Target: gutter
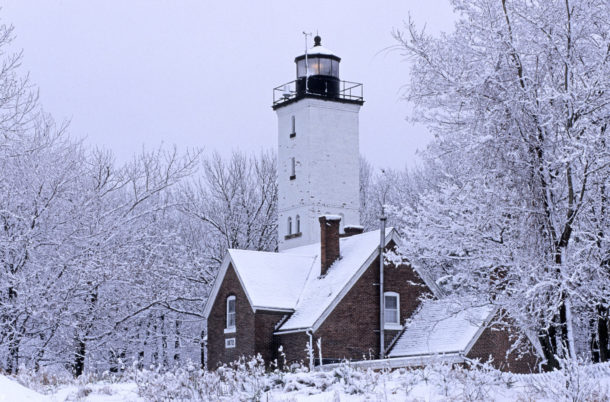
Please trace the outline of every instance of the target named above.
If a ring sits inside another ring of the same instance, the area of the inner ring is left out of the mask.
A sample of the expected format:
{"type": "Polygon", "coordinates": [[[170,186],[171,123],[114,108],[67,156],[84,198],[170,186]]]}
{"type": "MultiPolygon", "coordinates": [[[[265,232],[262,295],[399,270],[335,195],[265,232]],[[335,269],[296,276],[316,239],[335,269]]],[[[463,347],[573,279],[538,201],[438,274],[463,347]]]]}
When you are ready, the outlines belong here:
{"type": "Polygon", "coordinates": [[[337,363],[327,364],[323,366],[318,366],[316,369],[320,371],[328,371],[346,364],[353,367],[358,367],[374,369],[390,369],[406,367],[422,367],[437,361],[443,361],[449,363],[462,363],[466,360],[463,355],[458,353],[456,354],[424,355],[405,357],[395,357],[391,358],[370,360],[348,361],[341,363],[337,363]]]}
{"type": "Polygon", "coordinates": [[[296,333],[306,332],[309,330],[314,330],[310,327],[308,328],[298,328],[290,330],[286,330],[276,331],[272,334],[276,335],[280,335],[296,333]]]}

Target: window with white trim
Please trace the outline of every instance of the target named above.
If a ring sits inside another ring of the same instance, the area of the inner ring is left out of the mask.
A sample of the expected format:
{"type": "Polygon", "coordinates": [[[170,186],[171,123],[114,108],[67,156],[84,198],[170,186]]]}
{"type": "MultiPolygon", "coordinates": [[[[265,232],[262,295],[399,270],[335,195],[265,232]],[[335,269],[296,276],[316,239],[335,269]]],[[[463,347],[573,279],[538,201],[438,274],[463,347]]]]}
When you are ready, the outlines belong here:
{"type": "Polygon", "coordinates": [[[301,232],[300,225],[300,217],[297,213],[295,223],[296,229],[296,233],[300,233],[301,232]]]}
{"type": "Polygon", "coordinates": [[[235,348],[236,344],[236,342],[235,338],[226,338],[225,341],[225,348],[235,348]]]}
{"type": "Polygon", "coordinates": [[[390,329],[401,329],[400,320],[400,313],[399,294],[395,292],[384,292],[384,320],[385,324],[384,327],[390,329]]]}
{"type": "Polygon", "coordinates": [[[236,297],[233,295],[227,298],[226,305],[226,327],[225,332],[235,331],[236,325],[236,315],[235,310],[236,297]]]}
{"type": "Polygon", "coordinates": [[[287,219],[287,234],[290,235],[292,234],[292,219],[293,218],[289,217],[287,219]]]}

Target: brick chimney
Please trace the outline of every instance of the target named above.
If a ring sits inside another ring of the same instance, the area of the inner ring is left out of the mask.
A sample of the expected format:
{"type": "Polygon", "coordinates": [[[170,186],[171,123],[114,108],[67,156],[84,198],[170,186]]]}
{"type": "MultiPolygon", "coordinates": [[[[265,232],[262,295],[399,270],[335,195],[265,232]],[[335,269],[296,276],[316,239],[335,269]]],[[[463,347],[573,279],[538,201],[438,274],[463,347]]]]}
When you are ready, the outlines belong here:
{"type": "Polygon", "coordinates": [[[332,264],[340,257],[339,230],[341,217],[338,215],[323,215],[319,217],[321,233],[321,276],[325,275],[332,264]]]}
{"type": "Polygon", "coordinates": [[[345,226],[344,227],[344,233],[339,236],[342,237],[349,237],[354,235],[361,234],[364,232],[364,227],[359,225],[347,225],[345,226]]]}

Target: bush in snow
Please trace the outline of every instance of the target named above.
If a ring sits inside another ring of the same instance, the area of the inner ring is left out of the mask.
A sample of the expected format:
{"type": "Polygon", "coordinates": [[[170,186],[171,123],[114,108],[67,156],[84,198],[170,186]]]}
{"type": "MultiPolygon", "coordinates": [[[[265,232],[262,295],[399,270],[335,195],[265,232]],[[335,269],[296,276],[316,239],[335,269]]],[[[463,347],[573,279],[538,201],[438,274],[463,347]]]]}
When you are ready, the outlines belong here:
{"type": "Polygon", "coordinates": [[[608,387],[600,383],[600,377],[605,374],[606,376],[610,374],[610,364],[598,365],[587,364],[583,361],[578,359],[559,359],[561,369],[553,372],[534,375],[530,376],[530,387],[538,394],[555,401],[571,401],[575,402],[596,401],[606,401],[610,400],[610,391],[608,387]]]}
{"type": "Polygon", "coordinates": [[[265,372],[265,365],[260,355],[249,360],[242,358],[228,365],[223,365],[213,372],[198,369],[192,364],[184,368],[178,368],[174,371],[162,372],[158,370],[143,370],[136,373],[135,379],[140,395],[147,400],[205,400],[239,399],[259,400],[264,392],[270,389],[273,382],[273,377],[265,372]]]}
{"type": "Polygon", "coordinates": [[[59,386],[72,383],[75,381],[73,375],[69,372],[65,370],[53,370],[42,368],[37,371],[21,366],[15,378],[19,383],[29,388],[42,393],[47,393],[51,392],[59,386]]]}

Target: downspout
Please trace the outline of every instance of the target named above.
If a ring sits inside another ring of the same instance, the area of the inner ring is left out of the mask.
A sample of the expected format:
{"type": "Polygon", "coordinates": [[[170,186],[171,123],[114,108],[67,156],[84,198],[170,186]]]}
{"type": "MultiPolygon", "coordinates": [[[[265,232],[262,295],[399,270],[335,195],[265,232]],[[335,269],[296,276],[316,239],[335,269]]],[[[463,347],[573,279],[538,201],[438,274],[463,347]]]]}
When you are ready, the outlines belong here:
{"type": "Polygon", "coordinates": [[[309,345],[308,349],[309,361],[309,368],[310,372],[312,372],[314,368],[314,364],[313,339],[313,333],[312,328],[306,329],[306,333],[309,337],[309,345]]]}
{"type": "Polygon", "coordinates": [[[385,321],[384,312],[385,308],[384,287],[384,259],[385,237],[386,218],[383,203],[381,207],[380,226],[379,262],[379,270],[380,308],[380,315],[379,313],[380,321],[380,351],[379,355],[381,360],[385,358],[385,334],[384,327],[385,321]]]}

